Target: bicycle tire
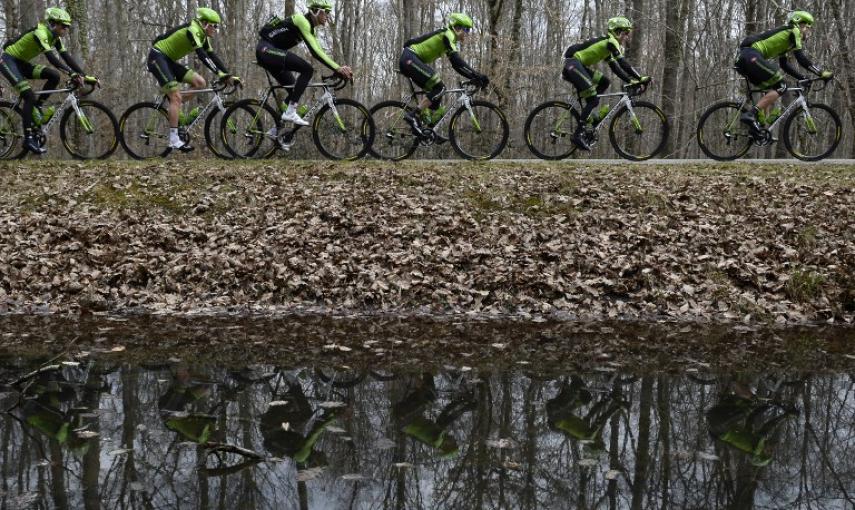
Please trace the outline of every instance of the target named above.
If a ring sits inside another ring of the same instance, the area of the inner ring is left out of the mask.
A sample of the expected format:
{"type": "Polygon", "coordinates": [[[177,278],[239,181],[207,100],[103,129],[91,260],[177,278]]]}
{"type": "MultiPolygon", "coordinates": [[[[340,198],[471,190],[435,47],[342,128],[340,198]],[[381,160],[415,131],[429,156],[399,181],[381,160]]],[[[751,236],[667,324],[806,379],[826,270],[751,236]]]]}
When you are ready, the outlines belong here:
{"type": "Polygon", "coordinates": [[[224,118],[223,114],[220,110],[215,108],[206,116],[204,127],[204,137],[208,148],[217,158],[229,160],[234,158],[224,145],[220,123],[215,127],[215,120],[224,118]]]}
{"type": "Polygon", "coordinates": [[[470,110],[463,106],[459,107],[451,117],[449,128],[449,139],[454,150],[463,158],[469,160],[489,160],[498,156],[506,147],[509,135],[509,127],[506,117],[499,107],[487,101],[475,100],[470,103],[471,109],[476,112],[468,122],[461,120],[464,113],[468,115],[470,110]]]}
{"type": "Polygon", "coordinates": [[[124,112],[119,121],[120,141],[127,154],[136,160],[141,160],[164,157],[170,153],[171,149],[168,144],[169,130],[169,124],[167,110],[162,106],[158,107],[154,102],[140,102],[131,106],[124,112]],[[139,141],[140,145],[135,144],[139,141]]]}
{"type": "Polygon", "coordinates": [[[524,136],[527,147],[538,158],[546,160],[558,160],[567,158],[579,148],[571,140],[572,136],[580,122],[579,113],[570,104],[560,101],[547,101],[537,106],[529,113],[524,126],[524,136]],[[569,126],[564,125],[569,122],[569,126]]]}
{"type": "Polygon", "coordinates": [[[11,102],[7,101],[0,101],[0,160],[15,159],[19,159],[23,157],[27,151],[23,144],[24,135],[21,110],[11,102]]]}
{"type": "Polygon", "coordinates": [[[745,155],[753,144],[753,140],[748,127],[740,122],[741,107],[739,103],[731,101],[721,101],[709,107],[702,115],[699,120],[696,135],[699,146],[704,154],[710,158],[719,161],[732,161],[745,155]],[[731,151],[726,153],[726,148],[731,151]]]}
{"type": "Polygon", "coordinates": [[[364,157],[371,147],[375,135],[374,124],[370,113],[366,107],[357,101],[349,99],[335,99],[335,113],[329,105],[323,106],[315,117],[312,124],[312,132],[315,145],[322,154],[329,159],[334,160],[352,161],[364,157]]]}
{"type": "Polygon", "coordinates": [[[256,99],[245,99],[232,104],[223,115],[223,119],[220,125],[220,135],[227,150],[232,156],[239,159],[260,158],[268,158],[276,151],[277,143],[275,139],[268,135],[269,130],[275,127],[277,131],[281,126],[278,114],[267,104],[262,104],[256,99]]]}
{"type": "Polygon", "coordinates": [[[375,138],[369,150],[372,156],[379,159],[398,161],[409,158],[415,151],[419,142],[418,136],[413,133],[411,128],[404,118],[406,111],[406,106],[403,102],[390,100],[377,103],[369,110],[375,126],[375,138]]]}
{"type": "Polygon", "coordinates": [[[841,121],[837,113],[827,105],[816,103],[808,103],[811,114],[811,118],[815,128],[819,130],[819,136],[811,132],[806,122],[799,122],[807,119],[804,110],[788,116],[783,125],[783,139],[786,149],[795,157],[803,161],[819,161],[831,155],[836,149],[842,138],[842,126],[841,121]],[[797,143],[808,138],[816,140],[823,140],[823,134],[831,139],[831,143],[826,146],[820,145],[821,151],[817,154],[806,154],[795,145],[808,145],[797,143]],[[829,116],[833,125],[829,126],[827,122],[816,122],[817,112],[823,112],[829,116]]]}
{"type": "Polygon", "coordinates": [[[67,152],[76,159],[105,159],[114,153],[119,143],[119,126],[114,114],[108,107],[96,101],[88,100],[79,100],[77,108],[85,113],[84,118],[78,117],[76,111],[71,108],[66,109],[60,121],[60,138],[67,152]],[[103,115],[93,115],[96,111],[103,115]],[[73,118],[78,122],[69,122],[73,118]],[[105,133],[108,129],[111,133],[105,133]],[[92,136],[98,133],[96,137],[92,136]]]}
{"type": "Polygon", "coordinates": [[[642,161],[650,159],[662,151],[667,141],[669,133],[669,123],[663,112],[655,104],[645,101],[632,101],[632,113],[629,106],[625,104],[616,111],[609,126],[609,139],[614,149],[621,157],[633,161],[642,161]]]}

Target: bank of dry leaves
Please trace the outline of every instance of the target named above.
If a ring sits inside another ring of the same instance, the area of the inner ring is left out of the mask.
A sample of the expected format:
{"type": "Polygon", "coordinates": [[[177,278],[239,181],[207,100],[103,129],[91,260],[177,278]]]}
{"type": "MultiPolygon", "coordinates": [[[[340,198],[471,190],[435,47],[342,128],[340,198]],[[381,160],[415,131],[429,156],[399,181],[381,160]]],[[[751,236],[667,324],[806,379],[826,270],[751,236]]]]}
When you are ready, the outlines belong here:
{"type": "Polygon", "coordinates": [[[39,164],[5,163],[0,172],[0,311],[11,312],[180,312],[232,310],[258,312],[315,310],[345,313],[452,314],[599,319],[615,318],[794,323],[814,321],[852,323],[855,311],[855,168],[843,166],[781,165],[597,165],[525,163],[475,164],[460,162],[386,164],[375,162],[184,162],[174,159],[153,164],[52,162],[39,164]]]}

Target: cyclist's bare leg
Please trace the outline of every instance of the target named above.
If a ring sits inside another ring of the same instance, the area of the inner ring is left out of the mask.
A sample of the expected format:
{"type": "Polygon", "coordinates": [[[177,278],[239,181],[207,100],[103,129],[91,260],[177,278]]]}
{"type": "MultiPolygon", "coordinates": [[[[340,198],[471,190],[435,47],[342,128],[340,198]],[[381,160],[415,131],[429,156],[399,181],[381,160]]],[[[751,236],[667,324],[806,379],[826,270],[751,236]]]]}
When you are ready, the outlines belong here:
{"type": "Polygon", "coordinates": [[[775,90],[770,90],[757,103],[756,106],[759,110],[763,110],[767,116],[770,112],[772,107],[775,103],[780,97],[780,94],[775,90]]]}
{"type": "Polygon", "coordinates": [[[182,102],[181,92],[177,90],[170,92],[166,94],[169,101],[167,108],[167,115],[170,128],[177,128],[179,123],[179,113],[181,108],[182,102]]]}

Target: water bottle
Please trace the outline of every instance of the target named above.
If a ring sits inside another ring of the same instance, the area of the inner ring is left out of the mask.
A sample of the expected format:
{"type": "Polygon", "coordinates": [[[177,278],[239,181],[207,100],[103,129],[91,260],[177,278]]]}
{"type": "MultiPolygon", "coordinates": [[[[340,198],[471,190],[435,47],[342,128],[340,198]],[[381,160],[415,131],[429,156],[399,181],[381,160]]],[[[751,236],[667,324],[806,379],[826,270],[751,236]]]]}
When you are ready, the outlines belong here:
{"type": "Polygon", "coordinates": [[[192,124],[196,119],[199,115],[201,111],[201,107],[197,106],[197,107],[193,108],[188,116],[188,124],[192,124]]]}

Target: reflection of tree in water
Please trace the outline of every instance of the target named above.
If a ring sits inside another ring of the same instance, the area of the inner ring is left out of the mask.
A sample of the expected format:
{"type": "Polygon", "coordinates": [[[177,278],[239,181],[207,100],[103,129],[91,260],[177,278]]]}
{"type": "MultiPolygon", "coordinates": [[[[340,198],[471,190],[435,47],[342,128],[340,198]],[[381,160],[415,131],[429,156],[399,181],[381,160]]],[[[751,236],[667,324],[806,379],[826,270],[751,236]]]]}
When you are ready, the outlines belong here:
{"type": "MultiPolygon", "coordinates": [[[[728,396],[726,379],[717,377],[711,385],[682,376],[643,377],[619,384],[610,374],[585,374],[547,379],[508,373],[442,372],[434,374],[401,374],[389,381],[366,377],[353,387],[335,389],[308,369],[284,386],[256,378],[241,380],[230,369],[206,368],[184,374],[169,366],[149,371],[125,366],[109,373],[85,369],[64,372],[65,379],[78,383],[71,400],[50,404],[73,421],[77,407],[99,411],[79,413],[99,435],[82,456],[25,423],[24,417],[0,419],[0,467],[7,485],[0,497],[0,507],[13,508],[12,495],[32,492],[47,507],[124,507],[329,508],[658,508],[750,507],[753,501],[777,508],[816,508],[851,507],[855,470],[855,392],[849,379],[839,376],[813,376],[798,385],[780,386],[773,393],[763,377],[748,381],[756,402],[750,405],[728,396]],[[205,435],[287,459],[237,471],[212,474],[210,456],[192,443],[205,435]],[[745,437],[744,432],[769,436],[763,447],[738,448],[713,437],[745,437]],[[189,417],[195,413],[215,418],[212,427],[170,427],[164,418],[189,417]],[[316,478],[297,484],[298,467],[327,466],[316,478]],[[777,443],[765,468],[752,465],[753,452],[764,452],[769,443],[777,443]],[[40,466],[37,442],[55,443],[60,457],[44,446],[51,467],[40,466]],[[801,409],[801,414],[782,418],[771,402],[801,409]],[[319,404],[331,400],[347,402],[347,408],[331,409],[319,404]],[[342,480],[345,473],[361,473],[363,480],[342,480]]],[[[266,366],[261,372],[282,372],[266,366]]]]}

